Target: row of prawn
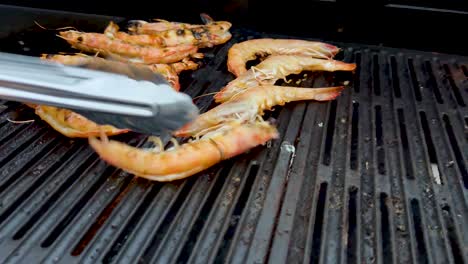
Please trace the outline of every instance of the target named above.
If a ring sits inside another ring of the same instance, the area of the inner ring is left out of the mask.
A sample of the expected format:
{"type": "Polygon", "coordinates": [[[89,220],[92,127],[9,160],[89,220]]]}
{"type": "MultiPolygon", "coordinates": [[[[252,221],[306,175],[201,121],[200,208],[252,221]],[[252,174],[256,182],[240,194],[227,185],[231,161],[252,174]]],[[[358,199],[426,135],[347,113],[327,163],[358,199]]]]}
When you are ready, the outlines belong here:
{"type": "MultiPolygon", "coordinates": [[[[51,54],[43,54],[41,58],[48,61],[74,66],[86,66],[104,60],[109,64],[121,64],[130,63],[140,67],[147,67],[154,72],[163,76],[176,91],[180,91],[179,74],[183,71],[197,70],[200,64],[193,60],[203,58],[203,53],[198,52],[200,48],[208,48],[225,43],[231,38],[231,23],[224,21],[215,21],[206,14],[200,14],[204,24],[189,24],[165,21],[160,19],[156,22],[148,22],[140,20],[130,22],[127,32],[120,31],[119,26],[111,21],[103,33],[81,32],[74,30],[61,31],[58,36],[68,42],[74,48],[81,52],[73,55],[51,54]]],[[[98,124],[70,110],[50,106],[29,104],[39,117],[65,136],[73,138],[85,138],[103,133],[110,136],[126,133],[131,130],[117,128],[110,125],[98,124]]]]}
{"type": "Polygon", "coordinates": [[[157,148],[145,149],[136,148],[110,139],[103,133],[100,139],[91,135],[89,143],[102,159],[114,166],[140,177],[156,181],[171,181],[186,178],[204,170],[222,161],[243,153],[257,146],[266,144],[268,141],[279,138],[279,134],[274,125],[263,120],[262,114],[276,106],[290,102],[307,100],[326,101],[335,99],[343,90],[344,86],[324,88],[301,88],[289,86],[276,86],[275,82],[292,74],[298,74],[304,71],[355,71],[356,64],[332,60],[339,50],[336,46],[318,42],[283,39],[255,39],[233,45],[228,54],[228,70],[237,77],[221,89],[214,97],[215,101],[221,104],[202,114],[195,120],[174,132],[173,136],[192,139],[183,145],[175,144],[172,148],[165,150],[159,139],[157,148]],[[265,60],[247,70],[246,63],[256,58],[259,53],[265,60]]]}

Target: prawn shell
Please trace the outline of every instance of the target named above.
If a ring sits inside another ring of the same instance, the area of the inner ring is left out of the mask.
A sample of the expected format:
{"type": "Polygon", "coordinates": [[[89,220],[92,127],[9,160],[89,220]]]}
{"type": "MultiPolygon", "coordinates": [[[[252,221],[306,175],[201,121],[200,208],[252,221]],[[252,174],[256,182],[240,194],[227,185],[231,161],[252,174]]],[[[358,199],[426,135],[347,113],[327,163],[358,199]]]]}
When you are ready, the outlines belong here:
{"type": "Polygon", "coordinates": [[[152,46],[155,47],[165,47],[164,40],[158,36],[154,36],[145,34],[134,35],[119,31],[119,26],[113,22],[111,21],[107,27],[104,31],[105,35],[111,38],[115,38],[132,44],[152,46]]]}
{"type": "Polygon", "coordinates": [[[118,135],[129,132],[129,129],[119,129],[109,125],[99,125],[83,116],[69,110],[48,106],[30,104],[26,104],[30,107],[35,109],[35,113],[44,121],[61,134],[70,138],[87,138],[91,136],[97,136],[103,133],[108,136],[118,135]]]}
{"type": "Polygon", "coordinates": [[[204,170],[222,161],[243,153],[248,150],[256,146],[261,145],[272,139],[278,138],[278,131],[272,125],[258,124],[250,124],[246,125],[240,125],[221,133],[196,141],[186,143],[175,149],[158,153],[133,147],[117,141],[99,140],[94,137],[89,137],[89,143],[102,159],[114,166],[137,176],[156,181],[171,181],[186,178],[204,170]]]}
{"type": "Polygon", "coordinates": [[[304,101],[309,100],[326,101],[333,100],[340,95],[344,88],[343,86],[324,88],[302,88],[287,86],[264,85],[251,88],[226,102],[215,107],[199,116],[193,121],[185,125],[173,134],[178,137],[183,137],[199,135],[210,128],[224,122],[234,119],[240,122],[247,122],[253,120],[258,115],[262,115],[265,110],[271,110],[272,107],[294,101],[304,101]]]}
{"type": "Polygon", "coordinates": [[[231,39],[232,35],[229,31],[232,25],[228,22],[220,21],[222,22],[214,22],[210,24],[201,26],[187,28],[171,29],[163,31],[140,30],[139,35],[131,35],[120,32],[119,34],[115,33],[114,36],[119,39],[121,39],[130,43],[142,45],[152,45],[155,43],[162,46],[171,47],[181,45],[194,45],[200,48],[213,47],[213,46],[222,44],[231,39]]]}
{"type": "Polygon", "coordinates": [[[140,60],[143,64],[172,63],[177,62],[197,52],[199,47],[192,45],[181,45],[170,47],[161,48],[131,44],[118,39],[114,39],[110,38],[104,34],[96,33],[85,33],[69,30],[71,31],[66,31],[60,32],[60,37],[66,40],[73,48],[88,52],[99,53],[105,57],[116,54],[125,58],[140,60]]]}
{"type": "MultiPolygon", "coordinates": [[[[152,71],[157,74],[161,74],[170,84],[176,91],[180,90],[179,76],[177,70],[193,69],[192,61],[184,61],[171,64],[161,64],[145,65],[135,64],[139,66],[148,67],[152,71]]],[[[105,60],[105,59],[98,57],[81,54],[73,55],[62,55],[42,54],[41,58],[45,60],[51,61],[67,65],[74,66],[85,66],[89,64],[99,64],[100,62],[104,62],[107,64],[113,64],[117,65],[125,62],[117,61],[105,60]]],[[[130,71],[127,75],[131,77],[132,73],[130,71]]]]}
{"type": "Polygon", "coordinates": [[[274,55],[269,57],[256,66],[251,68],[245,73],[231,81],[214,96],[215,102],[219,103],[227,101],[237,94],[253,87],[260,85],[273,85],[278,79],[283,79],[289,75],[294,74],[298,74],[304,71],[326,71],[330,72],[341,71],[354,71],[356,67],[356,63],[349,63],[333,60],[326,60],[314,58],[308,56],[294,55],[274,55]]]}
{"type": "Polygon", "coordinates": [[[247,72],[246,65],[247,61],[254,60],[258,55],[262,56],[273,55],[302,55],[322,59],[332,59],[340,50],[339,48],[333,45],[321,42],[295,39],[282,39],[263,38],[259,39],[254,39],[234,44],[229,50],[228,53],[227,66],[229,71],[237,77],[247,72]]]}

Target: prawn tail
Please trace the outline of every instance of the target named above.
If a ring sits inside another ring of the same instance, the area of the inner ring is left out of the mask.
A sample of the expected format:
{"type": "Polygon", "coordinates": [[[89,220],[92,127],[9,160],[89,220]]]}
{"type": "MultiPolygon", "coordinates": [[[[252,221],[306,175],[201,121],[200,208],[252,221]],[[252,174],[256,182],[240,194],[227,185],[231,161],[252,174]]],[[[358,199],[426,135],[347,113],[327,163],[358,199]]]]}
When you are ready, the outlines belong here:
{"type": "Polygon", "coordinates": [[[340,61],[334,61],[334,70],[337,71],[349,71],[354,72],[357,66],[356,63],[348,63],[340,61]]]}
{"type": "Polygon", "coordinates": [[[228,66],[228,71],[232,73],[235,77],[239,77],[240,75],[245,73],[247,70],[245,66],[245,61],[240,58],[240,56],[235,57],[235,55],[231,55],[233,53],[231,53],[229,57],[228,56],[227,68],[228,66]]]}
{"type": "Polygon", "coordinates": [[[297,101],[309,101],[313,100],[318,101],[328,101],[333,100],[339,96],[343,90],[345,86],[340,86],[325,88],[302,88],[290,86],[285,86],[267,85],[265,86],[259,86],[249,89],[242,97],[236,99],[244,100],[250,97],[255,98],[261,98],[262,103],[258,102],[257,104],[261,105],[262,110],[271,110],[272,107],[279,105],[283,105],[286,103],[297,101]]]}
{"type": "Polygon", "coordinates": [[[332,58],[337,54],[339,53],[341,49],[338,47],[330,44],[324,43],[323,42],[322,48],[323,48],[325,53],[327,53],[327,57],[331,59],[332,58]]]}
{"type": "Polygon", "coordinates": [[[295,94],[294,102],[295,101],[309,100],[324,101],[330,101],[336,99],[341,93],[344,90],[344,86],[336,86],[338,87],[322,88],[299,88],[295,94]]]}
{"type": "Polygon", "coordinates": [[[322,88],[288,88],[284,89],[283,93],[285,94],[285,100],[288,96],[287,101],[305,101],[309,100],[324,101],[329,101],[333,100],[340,95],[344,88],[344,86],[336,86],[338,87],[322,88]],[[294,89],[294,93],[289,93],[290,89],[294,89]]]}

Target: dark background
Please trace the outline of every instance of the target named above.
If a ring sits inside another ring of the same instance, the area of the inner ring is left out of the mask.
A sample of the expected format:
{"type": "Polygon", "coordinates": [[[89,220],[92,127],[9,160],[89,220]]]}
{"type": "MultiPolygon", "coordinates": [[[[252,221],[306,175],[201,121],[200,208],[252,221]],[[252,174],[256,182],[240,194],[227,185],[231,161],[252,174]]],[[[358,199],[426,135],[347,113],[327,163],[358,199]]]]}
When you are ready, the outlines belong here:
{"type": "Polygon", "coordinates": [[[197,0],[189,1],[185,0],[147,1],[125,1],[121,3],[114,1],[99,1],[83,0],[79,1],[35,0],[0,0],[0,4],[4,4],[115,16],[120,16],[132,19],[164,18],[170,20],[197,23],[201,23],[199,13],[204,12],[209,14],[216,20],[227,20],[239,27],[248,27],[254,30],[264,31],[295,36],[304,36],[339,41],[388,46],[392,47],[424,50],[428,51],[468,55],[466,36],[468,21],[468,1],[456,0],[446,0],[442,1],[430,0],[372,1],[349,1],[344,0],[330,1],[319,1],[289,0],[285,1],[247,0],[197,0]]]}

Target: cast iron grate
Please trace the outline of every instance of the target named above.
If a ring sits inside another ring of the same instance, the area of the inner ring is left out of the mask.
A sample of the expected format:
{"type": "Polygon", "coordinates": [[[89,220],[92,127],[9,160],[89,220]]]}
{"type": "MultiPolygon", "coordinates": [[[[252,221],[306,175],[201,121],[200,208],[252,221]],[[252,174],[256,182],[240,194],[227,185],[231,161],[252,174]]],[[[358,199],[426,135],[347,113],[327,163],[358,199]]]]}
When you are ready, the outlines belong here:
{"type": "MultiPolygon", "coordinates": [[[[358,69],[345,92],[335,101],[325,103],[311,102],[291,103],[270,113],[278,122],[281,137],[269,146],[257,148],[246,154],[225,162],[187,180],[163,184],[138,179],[107,165],[96,156],[83,140],[71,140],[60,135],[37,118],[30,109],[15,103],[2,101],[0,107],[0,263],[40,261],[71,263],[121,262],[204,263],[220,262],[331,263],[467,263],[468,229],[468,159],[467,58],[392,49],[337,43],[344,50],[337,59],[358,63],[358,69]],[[6,119],[20,120],[35,119],[32,123],[14,124],[6,119]]],[[[226,69],[226,52],[233,43],[256,37],[285,37],[268,35],[243,29],[233,29],[233,40],[208,52],[204,67],[185,78],[185,91],[194,97],[215,91],[232,78],[226,69]]],[[[28,53],[49,52],[60,47],[50,45],[47,33],[30,33],[21,34],[28,53]],[[49,50],[39,50],[48,44],[49,50]]],[[[315,74],[299,86],[330,86],[351,75],[333,74],[315,74]]],[[[214,105],[209,96],[197,98],[196,102],[203,112],[214,105]]],[[[119,138],[137,146],[145,143],[143,136],[127,135],[119,138]]],[[[3,41],[3,51],[20,52],[11,37],[3,41]]]]}

